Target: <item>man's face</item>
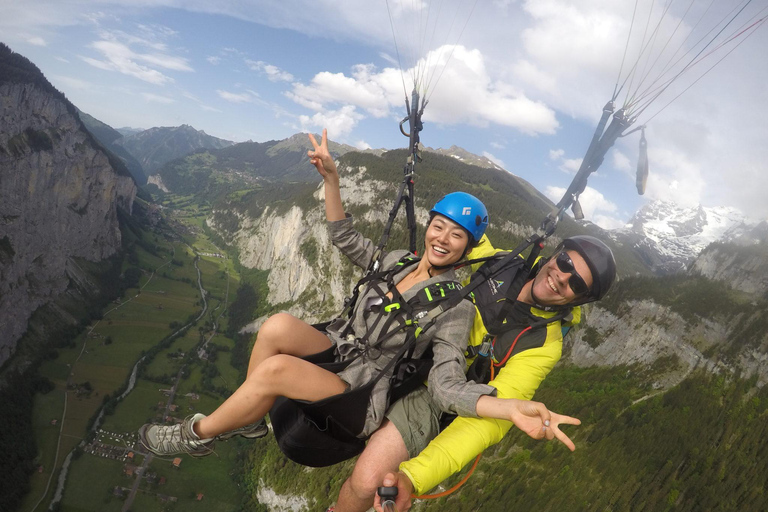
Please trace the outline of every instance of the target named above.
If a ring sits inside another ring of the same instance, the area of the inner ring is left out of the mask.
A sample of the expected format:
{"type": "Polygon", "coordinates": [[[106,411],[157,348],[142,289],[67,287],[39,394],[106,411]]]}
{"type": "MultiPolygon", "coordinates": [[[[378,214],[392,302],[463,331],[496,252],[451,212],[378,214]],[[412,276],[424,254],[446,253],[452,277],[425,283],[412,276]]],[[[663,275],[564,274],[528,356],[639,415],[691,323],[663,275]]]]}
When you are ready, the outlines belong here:
{"type": "MultiPolygon", "coordinates": [[[[574,292],[569,283],[572,273],[561,270],[557,262],[557,255],[554,255],[542,268],[533,281],[533,293],[542,305],[546,306],[565,305],[582,296],[574,292]]],[[[566,254],[570,257],[575,271],[583,280],[589,289],[593,282],[592,275],[584,259],[575,251],[567,250],[566,254]]]]}

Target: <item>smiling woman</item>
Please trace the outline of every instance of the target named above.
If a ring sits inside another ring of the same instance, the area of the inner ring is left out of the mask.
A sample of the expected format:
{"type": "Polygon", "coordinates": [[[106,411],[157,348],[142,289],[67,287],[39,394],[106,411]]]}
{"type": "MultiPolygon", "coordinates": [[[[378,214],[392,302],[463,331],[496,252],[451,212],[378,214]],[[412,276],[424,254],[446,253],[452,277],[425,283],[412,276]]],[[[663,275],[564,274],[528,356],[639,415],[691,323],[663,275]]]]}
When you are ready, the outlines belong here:
{"type": "MultiPolygon", "coordinates": [[[[465,300],[429,318],[429,327],[419,328],[417,319],[451,296],[451,291],[459,289],[453,267],[482,237],[488,222],[488,213],[479,199],[458,191],[445,197],[434,206],[426,233],[424,257],[420,260],[407,251],[393,251],[380,258],[381,268],[364,279],[358,300],[351,306],[350,317],[333,320],[323,332],[286,313],[274,314],[260,329],[250,360],[246,381],[211,415],[196,414],[176,426],[144,425],[139,434],[146,449],[162,455],[184,452],[197,456],[209,455],[216,439],[225,440],[237,435],[254,438],[268,433],[262,418],[272,409],[271,418],[277,437],[281,439],[281,418],[286,414],[277,397],[309,401],[311,406],[330,403],[347,418],[334,432],[341,430],[354,438],[345,440],[346,452],[338,444],[329,452],[330,438],[313,443],[322,453],[311,459],[303,449],[299,455],[303,464],[328,465],[362,450],[366,438],[379,427],[398,385],[398,363],[407,358],[418,358],[431,346],[433,370],[429,373],[430,391],[444,410],[463,415],[476,415],[475,406],[480,396],[492,393],[492,387],[465,381],[463,351],[474,316],[473,306],[465,300]]],[[[376,253],[372,242],[353,229],[351,217],[345,213],[341,200],[338,171],[328,149],[326,130],[320,144],[309,134],[313,149],[307,154],[324,180],[326,215],[333,242],[353,263],[368,269],[376,253]]]]}

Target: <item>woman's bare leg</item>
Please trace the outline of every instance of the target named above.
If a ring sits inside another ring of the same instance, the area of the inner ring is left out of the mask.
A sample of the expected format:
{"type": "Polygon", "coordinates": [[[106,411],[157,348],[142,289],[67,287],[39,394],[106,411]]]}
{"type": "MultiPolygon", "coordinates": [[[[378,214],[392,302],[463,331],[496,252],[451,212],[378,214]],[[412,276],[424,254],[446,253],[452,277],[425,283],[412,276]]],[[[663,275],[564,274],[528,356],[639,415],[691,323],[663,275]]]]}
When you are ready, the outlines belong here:
{"type": "Polygon", "coordinates": [[[243,384],[218,408],[210,415],[194,423],[193,430],[202,439],[212,438],[218,435],[255,422],[263,418],[271,408],[277,396],[314,401],[344,392],[346,384],[335,374],[294,356],[279,354],[262,361],[248,376],[243,384]]]}
{"type": "Polygon", "coordinates": [[[284,354],[296,356],[305,356],[318,353],[330,347],[331,343],[326,335],[305,322],[287,313],[279,313],[266,320],[259,330],[256,341],[252,350],[247,373],[249,377],[256,367],[268,358],[280,354],[284,354]]]}

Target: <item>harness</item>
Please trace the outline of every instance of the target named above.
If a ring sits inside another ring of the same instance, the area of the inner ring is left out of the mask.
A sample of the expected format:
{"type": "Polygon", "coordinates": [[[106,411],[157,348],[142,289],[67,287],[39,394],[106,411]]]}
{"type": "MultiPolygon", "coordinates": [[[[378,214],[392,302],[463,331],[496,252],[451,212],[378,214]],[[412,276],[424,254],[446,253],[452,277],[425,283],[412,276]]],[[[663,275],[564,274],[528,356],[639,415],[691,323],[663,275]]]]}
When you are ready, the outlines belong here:
{"type": "MultiPolygon", "coordinates": [[[[435,283],[421,290],[407,302],[394,286],[394,275],[407,266],[419,262],[417,258],[405,257],[389,270],[370,273],[358,282],[352,299],[346,304],[345,311],[350,315],[360,307],[359,297],[377,281],[384,280],[393,296],[391,300],[379,291],[379,315],[356,343],[361,349],[357,355],[340,362],[335,361],[333,348],[305,359],[337,374],[360,357],[373,357],[376,348],[396,333],[405,330],[407,334],[405,342],[382,370],[363,386],[315,402],[278,398],[269,414],[278,446],[288,458],[300,464],[315,467],[329,466],[358,455],[365,448],[365,438],[359,436],[364,427],[368,405],[376,384],[391,372],[388,400],[392,403],[413,390],[426,379],[432,364],[430,350],[415,359],[414,354],[417,338],[434,325],[441,314],[468,298],[474,301],[491,333],[502,334],[507,331],[518,294],[530,274],[543,244],[532,236],[511,252],[465,262],[458,266],[481,262],[485,262],[472,276],[466,287],[454,282],[435,283]],[[382,320],[381,336],[373,343],[369,342],[372,332],[382,320]],[[534,245],[527,260],[519,255],[530,245],[534,245]],[[483,285],[497,291],[490,295],[482,291],[483,285]],[[483,299],[494,296],[496,300],[483,299]]],[[[341,333],[345,336],[353,335],[348,328],[341,333]]],[[[315,326],[322,330],[328,324],[315,326]]]]}
{"type": "MultiPolygon", "coordinates": [[[[394,285],[394,275],[406,267],[419,262],[417,258],[407,257],[402,259],[390,270],[377,272],[363,278],[356,287],[358,291],[369,288],[378,281],[384,281],[392,295],[391,299],[377,287],[373,287],[381,301],[370,308],[376,316],[365,333],[354,341],[361,351],[344,361],[335,361],[334,347],[304,359],[334,373],[338,373],[360,358],[377,358],[377,348],[397,333],[406,331],[406,340],[386,365],[370,380],[361,386],[321,400],[312,402],[281,397],[275,403],[269,413],[276,439],[282,452],[294,462],[313,467],[322,467],[337,463],[359,454],[365,446],[365,437],[359,436],[365,425],[368,406],[374,389],[380,380],[390,374],[388,402],[392,403],[412,391],[426,378],[432,365],[430,350],[418,357],[414,357],[418,336],[433,326],[439,316],[449,308],[441,306],[450,301],[459,302],[465,297],[458,282],[438,282],[422,289],[406,302],[394,285]],[[371,336],[380,323],[382,334],[372,343],[371,336]]],[[[352,303],[347,308],[350,312],[367,305],[352,303]]],[[[350,321],[342,336],[351,336],[350,321]]],[[[327,328],[327,323],[314,326],[320,330],[327,328]]]]}

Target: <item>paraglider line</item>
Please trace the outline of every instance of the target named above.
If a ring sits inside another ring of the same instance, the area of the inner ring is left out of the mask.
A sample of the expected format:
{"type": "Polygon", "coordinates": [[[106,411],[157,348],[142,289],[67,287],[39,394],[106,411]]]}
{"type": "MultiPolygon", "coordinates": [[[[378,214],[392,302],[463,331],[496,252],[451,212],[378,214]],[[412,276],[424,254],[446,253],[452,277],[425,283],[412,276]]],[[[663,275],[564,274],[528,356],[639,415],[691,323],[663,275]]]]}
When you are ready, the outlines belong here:
{"type": "Polygon", "coordinates": [[[394,25],[391,13],[389,6],[388,0],[385,0],[386,5],[389,16],[390,24],[395,45],[396,53],[398,60],[398,66],[400,71],[403,88],[404,93],[406,97],[406,103],[407,101],[407,90],[405,85],[404,78],[400,56],[398,47],[397,40],[394,29],[394,25]]]}
{"type": "MultiPolygon", "coordinates": [[[[447,66],[451,59],[459,40],[460,40],[465,30],[479,0],[475,0],[470,11],[468,16],[457,39],[456,43],[452,46],[451,52],[442,69],[434,85],[436,87],[440,80],[447,66]]],[[[429,89],[431,86],[431,77],[427,88],[429,89]]],[[[427,102],[430,96],[426,96],[427,102]]],[[[431,95],[431,92],[428,94],[431,95]]]]}

